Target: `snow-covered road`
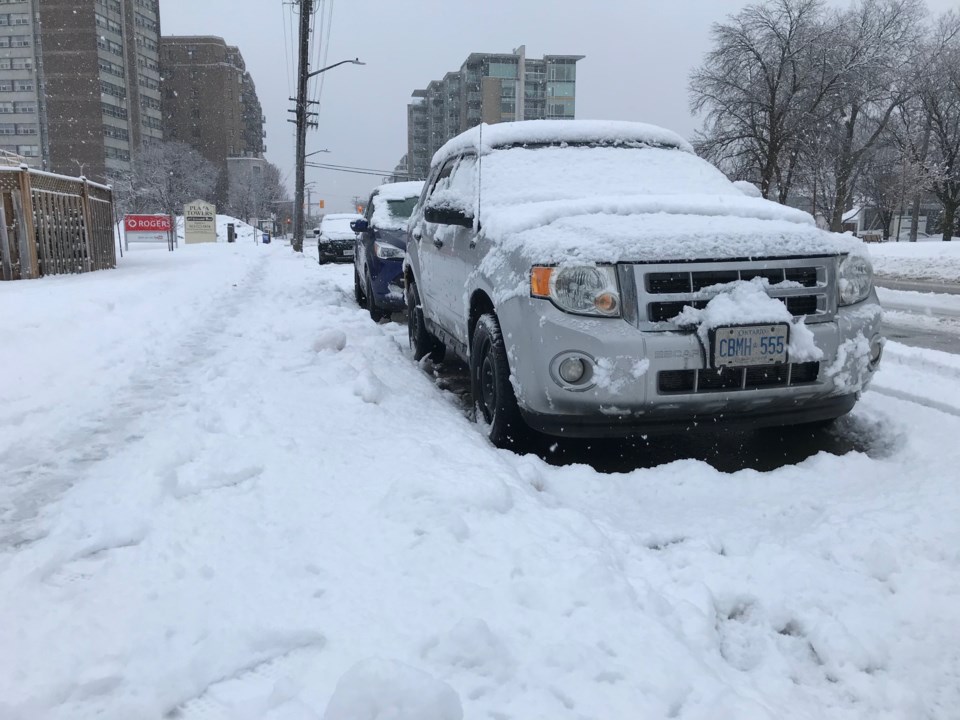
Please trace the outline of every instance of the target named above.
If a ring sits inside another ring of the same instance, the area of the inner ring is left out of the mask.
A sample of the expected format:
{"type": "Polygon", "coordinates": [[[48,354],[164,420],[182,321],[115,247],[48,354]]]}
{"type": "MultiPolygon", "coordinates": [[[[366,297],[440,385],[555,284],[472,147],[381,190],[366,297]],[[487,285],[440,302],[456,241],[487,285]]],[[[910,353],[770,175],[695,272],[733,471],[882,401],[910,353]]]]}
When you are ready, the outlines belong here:
{"type": "Polygon", "coordinates": [[[960,699],[960,358],[890,343],[877,381],[841,430],[867,452],[822,453],[766,471],[721,472],[677,444],[663,463],[608,475],[584,464],[558,466],[491,447],[464,415],[460,400],[410,360],[403,326],[374,323],[353,302],[351,268],[319,266],[281,246],[239,244],[131,251],[117,272],[0,284],[0,719],[361,720],[720,718],[955,718],[960,699]]]}

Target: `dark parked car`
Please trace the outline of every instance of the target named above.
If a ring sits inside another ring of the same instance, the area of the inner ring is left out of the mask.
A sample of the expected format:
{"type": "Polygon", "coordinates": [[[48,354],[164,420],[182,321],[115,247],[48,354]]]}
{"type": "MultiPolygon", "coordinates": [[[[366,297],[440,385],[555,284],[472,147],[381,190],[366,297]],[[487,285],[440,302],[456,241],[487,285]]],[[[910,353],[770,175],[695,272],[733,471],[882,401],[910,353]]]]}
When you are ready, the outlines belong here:
{"type": "Polygon", "coordinates": [[[350,224],[357,234],[357,247],[354,259],[355,271],[355,293],[358,304],[368,309],[373,319],[378,320],[390,313],[401,311],[405,308],[405,298],[402,283],[402,269],[406,246],[406,224],[416,205],[423,187],[423,181],[386,184],[379,187],[372,194],[364,217],[350,224]]]}
{"type": "Polygon", "coordinates": [[[354,256],[356,237],[355,233],[351,228],[351,222],[363,216],[352,213],[343,213],[339,214],[327,214],[321,220],[320,226],[314,230],[318,244],[318,256],[320,265],[329,262],[351,262],[354,256]]]}

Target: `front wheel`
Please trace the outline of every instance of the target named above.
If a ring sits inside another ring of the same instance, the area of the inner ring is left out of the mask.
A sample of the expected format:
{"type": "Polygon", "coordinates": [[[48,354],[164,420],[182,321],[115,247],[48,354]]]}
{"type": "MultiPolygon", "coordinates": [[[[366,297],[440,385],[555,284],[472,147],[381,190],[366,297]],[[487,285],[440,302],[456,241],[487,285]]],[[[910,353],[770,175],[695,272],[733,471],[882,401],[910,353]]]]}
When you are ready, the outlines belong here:
{"type": "Polygon", "coordinates": [[[414,354],[414,360],[419,361],[426,356],[435,362],[441,362],[445,354],[445,346],[427,330],[423,313],[421,301],[415,282],[411,279],[407,282],[406,293],[409,344],[414,354]]]}
{"type": "Polygon", "coordinates": [[[355,265],[354,268],[354,285],[355,299],[358,305],[362,308],[366,306],[366,300],[363,289],[361,287],[359,274],[355,265]]]}
{"type": "Polygon", "coordinates": [[[488,437],[495,446],[503,448],[515,447],[522,444],[529,431],[521,416],[513,387],[510,381],[510,370],[505,344],[497,317],[491,313],[479,317],[471,344],[470,355],[470,370],[472,398],[478,413],[478,420],[482,418],[488,427],[488,437]]]}
{"type": "Polygon", "coordinates": [[[366,289],[365,293],[366,297],[366,307],[371,317],[374,322],[379,322],[382,318],[386,316],[385,312],[377,306],[371,277],[367,273],[366,280],[366,289]]]}

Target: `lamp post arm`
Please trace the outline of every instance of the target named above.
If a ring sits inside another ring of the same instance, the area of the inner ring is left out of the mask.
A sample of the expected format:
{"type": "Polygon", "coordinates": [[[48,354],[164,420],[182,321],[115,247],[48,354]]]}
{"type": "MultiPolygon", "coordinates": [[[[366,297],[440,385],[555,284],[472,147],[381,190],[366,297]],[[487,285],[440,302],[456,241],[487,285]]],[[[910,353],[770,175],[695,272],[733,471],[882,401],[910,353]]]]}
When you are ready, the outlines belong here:
{"type": "Polygon", "coordinates": [[[312,72],[307,74],[307,78],[311,78],[338,66],[349,63],[361,65],[366,63],[360,62],[357,58],[352,60],[344,60],[312,72]]]}

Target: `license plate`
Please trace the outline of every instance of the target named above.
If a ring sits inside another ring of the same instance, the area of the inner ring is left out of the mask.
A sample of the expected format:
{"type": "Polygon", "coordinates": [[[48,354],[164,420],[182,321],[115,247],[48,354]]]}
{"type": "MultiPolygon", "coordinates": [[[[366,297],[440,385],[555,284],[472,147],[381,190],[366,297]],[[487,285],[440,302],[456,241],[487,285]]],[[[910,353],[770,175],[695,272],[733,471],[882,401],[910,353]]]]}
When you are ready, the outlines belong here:
{"type": "Polygon", "coordinates": [[[354,254],[354,249],[350,248],[352,249],[347,249],[342,251],[343,256],[353,256],[354,254]]]}
{"type": "Polygon", "coordinates": [[[736,367],[779,364],[787,362],[787,348],[789,337],[789,326],[785,324],[778,324],[719,327],[715,329],[713,340],[713,364],[714,368],[725,367],[736,367]]]}

